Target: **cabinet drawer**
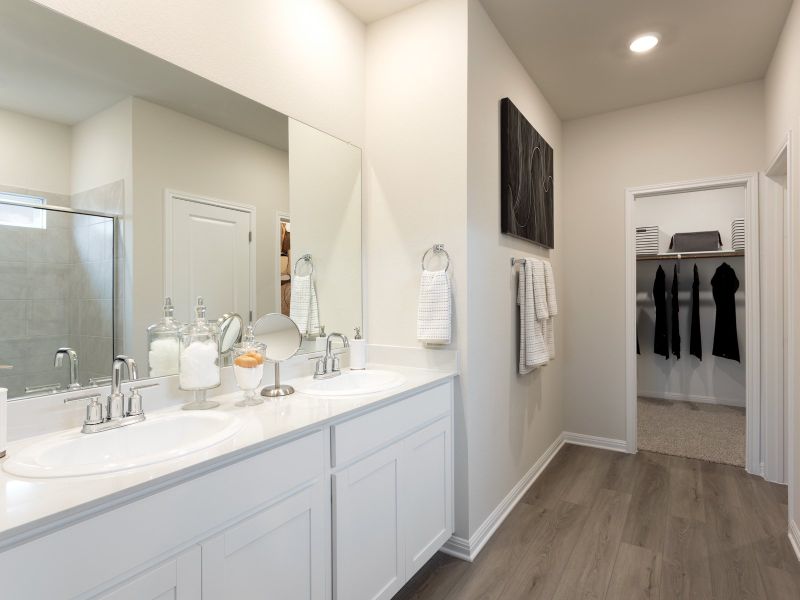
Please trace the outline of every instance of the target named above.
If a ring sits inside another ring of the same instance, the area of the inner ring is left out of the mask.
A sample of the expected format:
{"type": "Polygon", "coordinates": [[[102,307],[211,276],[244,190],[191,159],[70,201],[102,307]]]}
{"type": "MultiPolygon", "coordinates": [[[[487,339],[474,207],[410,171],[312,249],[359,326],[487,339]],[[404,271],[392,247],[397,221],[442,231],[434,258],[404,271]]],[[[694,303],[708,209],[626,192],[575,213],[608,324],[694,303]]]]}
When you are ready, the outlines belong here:
{"type": "Polygon", "coordinates": [[[451,409],[452,382],[448,382],[364,415],[331,427],[331,467],[341,466],[433,421],[437,418],[449,413],[451,409]]]}

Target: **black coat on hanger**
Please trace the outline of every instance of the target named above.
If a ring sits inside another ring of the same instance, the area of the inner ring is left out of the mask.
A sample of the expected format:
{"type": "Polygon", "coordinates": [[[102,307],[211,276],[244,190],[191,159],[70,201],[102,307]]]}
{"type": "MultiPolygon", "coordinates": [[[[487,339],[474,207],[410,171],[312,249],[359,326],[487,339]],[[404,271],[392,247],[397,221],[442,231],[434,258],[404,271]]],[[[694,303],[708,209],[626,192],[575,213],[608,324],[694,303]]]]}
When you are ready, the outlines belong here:
{"type": "Polygon", "coordinates": [[[716,313],[713,349],[713,355],[741,362],[740,358],[736,320],[735,294],[739,287],[739,281],[733,268],[726,263],[722,263],[717,269],[711,281],[713,294],[716,306],[716,313]]]}
{"type": "Polygon", "coordinates": [[[695,263],[694,268],[692,291],[692,307],[691,322],[690,345],[690,354],[702,360],[702,344],[700,324],[699,289],[699,278],[697,265],[695,263]]]}
{"type": "Polygon", "coordinates": [[[657,270],[653,287],[653,295],[656,315],[655,322],[654,349],[655,354],[669,358],[669,348],[667,330],[667,314],[665,292],[666,292],[665,275],[663,268],[660,265],[657,270]]]}
{"type": "Polygon", "coordinates": [[[679,300],[678,295],[679,291],[678,278],[678,268],[676,263],[673,272],[673,277],[671,289],[671,344],[672,354],[678,359],[680,359],[681,345],[679,322],[679,300]]]}

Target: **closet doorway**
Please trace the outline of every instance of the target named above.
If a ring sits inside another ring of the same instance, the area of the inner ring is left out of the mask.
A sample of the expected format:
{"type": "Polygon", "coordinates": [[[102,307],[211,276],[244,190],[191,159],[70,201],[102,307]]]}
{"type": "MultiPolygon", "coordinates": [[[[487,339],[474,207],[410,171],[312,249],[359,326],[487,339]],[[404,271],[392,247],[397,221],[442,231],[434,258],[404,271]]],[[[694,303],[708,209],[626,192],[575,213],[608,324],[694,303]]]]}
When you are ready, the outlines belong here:
{"type": "Polygon", "coordinates": [[[750,175],[627,189],[626,197],[627,271],[626,275],[627,395],[627,450],[635,453],[638,448],[743,466],[751,473],[761,473],[759,233],[757,175],[750,175]]]}

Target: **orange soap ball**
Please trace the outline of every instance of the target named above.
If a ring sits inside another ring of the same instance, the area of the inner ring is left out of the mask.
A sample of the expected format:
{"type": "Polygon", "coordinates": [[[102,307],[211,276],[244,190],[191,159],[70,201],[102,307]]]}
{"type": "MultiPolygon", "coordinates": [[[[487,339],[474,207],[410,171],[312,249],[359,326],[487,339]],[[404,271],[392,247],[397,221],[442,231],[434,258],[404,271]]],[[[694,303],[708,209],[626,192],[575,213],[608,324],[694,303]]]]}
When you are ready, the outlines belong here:
{"type": "Polygon", "coordinates": [[[247,368],[255,368],[260,364],[257,358],[248,354],[245,354],[238,357],[234,360],[234,364],[240,367],[247,368]]]}

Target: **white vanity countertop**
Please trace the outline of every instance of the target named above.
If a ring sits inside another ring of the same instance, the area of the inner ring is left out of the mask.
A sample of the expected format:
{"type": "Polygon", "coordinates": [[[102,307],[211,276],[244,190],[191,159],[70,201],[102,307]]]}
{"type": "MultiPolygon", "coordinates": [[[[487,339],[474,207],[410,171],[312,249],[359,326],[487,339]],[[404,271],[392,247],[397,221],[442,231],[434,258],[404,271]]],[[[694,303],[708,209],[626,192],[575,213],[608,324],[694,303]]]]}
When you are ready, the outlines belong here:
{"type": "MultiPolygon", "coordinates": [[[[173,485],[321,428],[326,425],[346,419],[443,382],[455,376],[455,372],[394,366],[369,365],[401,373],[405,378],[403,385],[382,392],[356,396],[322,397],[299,393],[253,407],[238,407],[234,404],[241,399],[241,392],[213,397],[222,404],[215,410],[232,411],[245,422],[244,427],[232,437],[210,448],[176,459],[134,469],[101,475],[65,478],[33,479],[15,477],[0,469],[0,551],[6,548],[173,485]]],[[[49,434],[9,443],[8,456],[33,442],[54,435],[49,434]]],[[[178,406],[151,413],[158,414],[181,410],[178,406]]]]}

